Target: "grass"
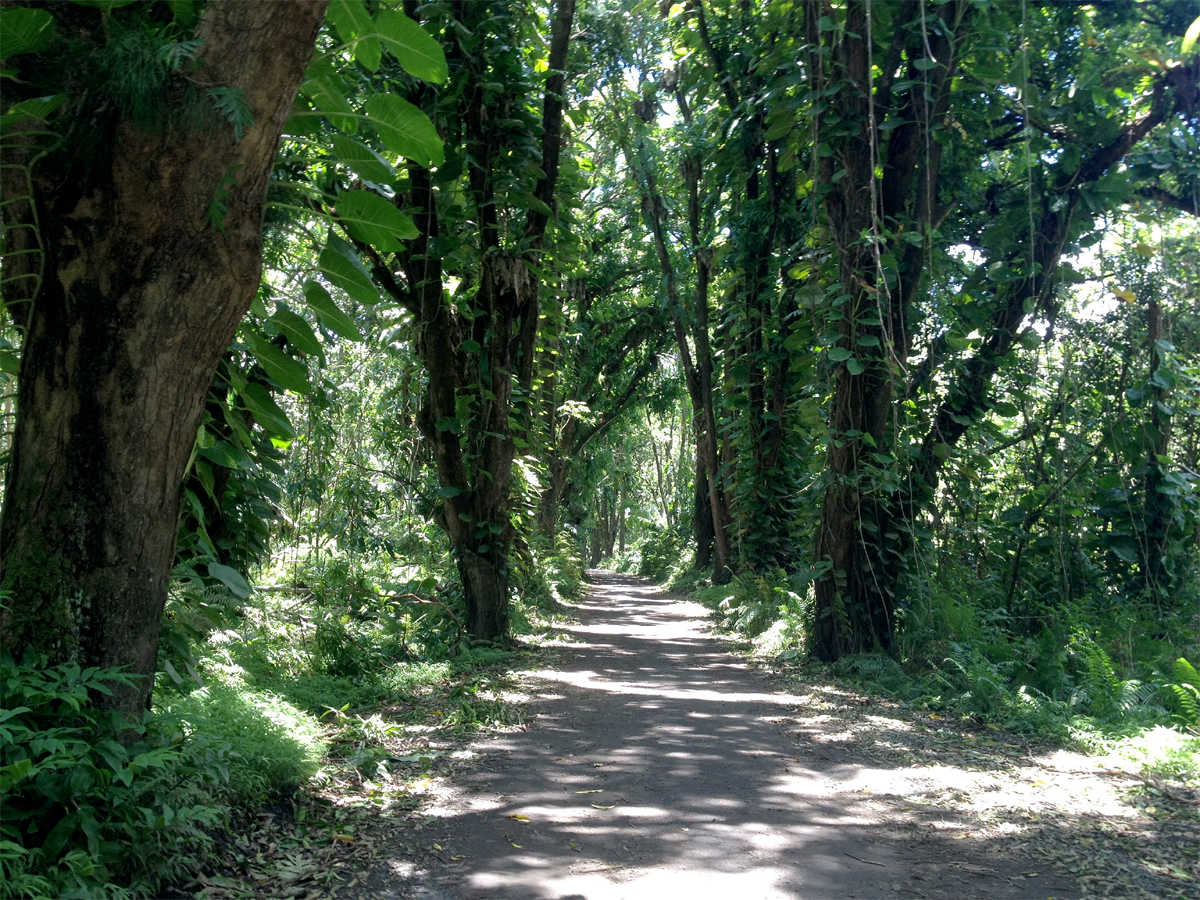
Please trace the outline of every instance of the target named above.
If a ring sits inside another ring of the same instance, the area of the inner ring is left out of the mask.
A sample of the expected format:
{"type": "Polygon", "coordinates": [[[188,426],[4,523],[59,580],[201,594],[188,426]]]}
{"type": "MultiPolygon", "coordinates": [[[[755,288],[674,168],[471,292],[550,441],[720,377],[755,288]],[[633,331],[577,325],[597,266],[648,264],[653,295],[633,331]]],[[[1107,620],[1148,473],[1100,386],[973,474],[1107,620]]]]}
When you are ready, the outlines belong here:
{"type": "Polygon", "coordinates": [[[306,784],[320,769],[326,746],[322,728],[318,720],[277,695],[240,684],[214,682],[166,704],[165,713],[179,717],[188,733],[201,735],[215,745],[228,748],[229,788],[235,802],[242,806],[253,806],[281,793],[294,790],[306,784]]]}

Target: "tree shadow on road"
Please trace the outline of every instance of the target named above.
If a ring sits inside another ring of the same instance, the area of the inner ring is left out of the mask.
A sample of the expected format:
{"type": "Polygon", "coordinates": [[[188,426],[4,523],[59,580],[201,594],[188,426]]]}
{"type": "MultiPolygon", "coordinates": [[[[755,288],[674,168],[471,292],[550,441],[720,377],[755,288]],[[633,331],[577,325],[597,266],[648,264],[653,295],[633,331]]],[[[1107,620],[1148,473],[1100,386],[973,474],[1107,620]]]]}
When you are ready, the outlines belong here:
{"type": "MultiPolygon", "coordinates": [[[[699,607],[674,601],[642,581],[602,577],[580,609],[575,642],[556,668],[538,673],[542,688],[532,729],[491,740],[478,767],[458,780],[454,794],[435,809],[409,850],[375,872],[369,882],[373,896],[469,898],[727,898],[820,897],[1033,898],[1081,896],[1081,884],[1035,848],[1069,846],[1088,815],[1053,814],[1030,800],[1051,788],[1038,784],[1021,745],[999,735],[963,736],[935,719],[874,705],[828,684],[812,684],[798,694],[781,691],[702,632],[699,607]]],[[[1127,882],[1146,881],[1127,859],[1127,882]]]]}

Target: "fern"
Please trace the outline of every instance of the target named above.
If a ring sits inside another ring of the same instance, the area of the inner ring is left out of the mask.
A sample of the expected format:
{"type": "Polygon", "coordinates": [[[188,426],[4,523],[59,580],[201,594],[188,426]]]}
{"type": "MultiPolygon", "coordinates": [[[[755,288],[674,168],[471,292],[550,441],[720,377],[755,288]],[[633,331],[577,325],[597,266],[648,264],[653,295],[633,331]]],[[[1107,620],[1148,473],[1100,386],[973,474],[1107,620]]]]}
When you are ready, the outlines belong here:
{"type": "Polygon", "coordinates": [[[235,134],[235,141],[240,142],[245,131],[254,126],[254,118],[246,102],[244,94],[236,88],[224,87],[215,87],[208,90],[208,95],[217,111],[233,126],[235,134]]]}
{"type": "Polygon", "coordinates": [[[1164,686],[1173,703],[1175,715],[1184,725],[1194,727],[1200,724],[1200,673],[1185,657],[1180,657],[1171,666],[1170,675],[1173,680],[1164,686]]]}
{"type": "Polygon", "coordinates": [[[195,646],[203,642],[215,631],[229,628],[237,619],[246,603],[223,585],[206,585],[177,576],[172,583],[164,611],[159,660],[161,670],[165,671],[175,684],[182,684],[185,680],[179,673],[182,669],[198,684],[204,684],[197,670],[195,646]]]}
{"type": "Polygon", "coordinates": [[[235,174],[242,166],[238,165],[230,167],[222,178],[215,191],[214,196],[207,211],[207,220],[210,227],[213,231],[224,233],[225,229],[225,218],[228,212],[227,201],[231,198],[230,188],[237,183],[235,174]]]}
{"type": "Polygon", "coordinates": [[[179,73],[194,62],[203,44],[198,38],[189,40],[173,41],[160,46],[158,52],[159,61],[165,65],[168,70],[174,73],[179,73]]]}

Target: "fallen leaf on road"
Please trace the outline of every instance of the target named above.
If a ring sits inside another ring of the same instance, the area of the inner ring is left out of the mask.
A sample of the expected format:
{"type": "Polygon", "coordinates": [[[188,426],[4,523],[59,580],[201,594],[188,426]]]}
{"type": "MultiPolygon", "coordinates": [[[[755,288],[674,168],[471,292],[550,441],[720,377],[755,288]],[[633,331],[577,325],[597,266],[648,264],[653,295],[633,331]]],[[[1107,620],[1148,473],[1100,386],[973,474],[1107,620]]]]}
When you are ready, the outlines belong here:
{"type": "Polygon", "coordinates": [[[510,842],[511,846],[518,849],[522,849],[524,845],[517,844],[513,842],[510,842]]]}
{"type": "Polygon", "coordinates": [[[521,814],[510,814],[505,817],[512,819],[523,822],[530,822],[531,820],[529,817],[521,814]]]}
{"type": "Polygon", "coordinates": [[[584,794],[599,793],[603,792],[603,789],[593,789],[589,790],[583,790],[574,792],[577,794],[584,794]]]}
{"type": "Polygon", "coordinates": [[[441,851],[443,850],[442,846],[436,843],[432,844],[434,850],[441,851]]]}
{"type": "Polygon", "coordinates": [[[330,836],[332,840],[348,843],[354,843],[355,839],[349,835],[338,833],[334,833],[330,836]]]}

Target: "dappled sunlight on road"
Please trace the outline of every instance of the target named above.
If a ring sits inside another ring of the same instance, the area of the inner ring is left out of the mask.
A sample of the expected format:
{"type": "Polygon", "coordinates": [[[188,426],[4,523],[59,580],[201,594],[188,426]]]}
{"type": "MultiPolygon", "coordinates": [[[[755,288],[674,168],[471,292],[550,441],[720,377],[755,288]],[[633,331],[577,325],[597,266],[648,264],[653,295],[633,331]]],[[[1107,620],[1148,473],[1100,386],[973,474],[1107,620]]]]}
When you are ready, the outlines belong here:
{"type": "Polygon", "coordinates": [[[535,676],[546,689],[530,707],[537,717],[529,731],[508,733],[481,746],[487,762],[461,779],[461,790],[430,811],[444,836],[444,866],[432,871],[416,895],[431,898],[587,898],[593,900],[628,898],[818,898],[1073,896],[1060,881],[1013,879],[1022,865],[996,857],[975,872],[944,869],[934,883],[921,874],[932,861],[967,857],[967,846],[940,842],[946,814],[932,807],[914,809],[904,829],[880,814],[882,800],[861,786],[879,775],[824,751],[811,736],[802,750],[796,721],[812,698],[777,692],[703,632],[702,607],[670,600],[649,585],[602,575],[592,596],[578,607],[583,623],[570,628],[578,642],[565,645],[561,664],[535,676]]]}

